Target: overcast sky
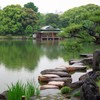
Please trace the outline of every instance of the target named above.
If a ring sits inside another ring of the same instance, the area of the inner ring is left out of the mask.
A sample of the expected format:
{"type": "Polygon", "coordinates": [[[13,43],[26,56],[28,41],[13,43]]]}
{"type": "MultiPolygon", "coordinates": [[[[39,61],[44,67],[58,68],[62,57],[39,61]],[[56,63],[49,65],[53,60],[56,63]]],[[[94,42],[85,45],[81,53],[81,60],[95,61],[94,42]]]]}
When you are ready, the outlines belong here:
{"type": "Polygon", "coordinates": [[[51,13],[52,12],[53,13],[62,11],[60,12],[63,12],[71,8],[76,7],[83,5],[90,4],[88,3],[95,4],[96,4],[100,6],[100,0],[0,0],[0,7],[2,8],[8,5],[15,4],[19,4],[23,6],[25,4],[29,2],[33,2],[39,9],[39,12],[44,13],[51,13]]]}

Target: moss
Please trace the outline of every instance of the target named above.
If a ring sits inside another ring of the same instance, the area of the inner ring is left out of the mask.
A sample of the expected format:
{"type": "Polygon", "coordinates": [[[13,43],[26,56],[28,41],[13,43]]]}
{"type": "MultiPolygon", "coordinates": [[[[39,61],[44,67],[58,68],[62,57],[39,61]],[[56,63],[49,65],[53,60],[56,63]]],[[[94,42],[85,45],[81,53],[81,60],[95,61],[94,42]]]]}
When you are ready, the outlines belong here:
{"type": "Polygon", "coordinates": [[[64,94],[70,93],[72,89],[69,87],[65,86],[61,88],[61,93],[64,94]]]}

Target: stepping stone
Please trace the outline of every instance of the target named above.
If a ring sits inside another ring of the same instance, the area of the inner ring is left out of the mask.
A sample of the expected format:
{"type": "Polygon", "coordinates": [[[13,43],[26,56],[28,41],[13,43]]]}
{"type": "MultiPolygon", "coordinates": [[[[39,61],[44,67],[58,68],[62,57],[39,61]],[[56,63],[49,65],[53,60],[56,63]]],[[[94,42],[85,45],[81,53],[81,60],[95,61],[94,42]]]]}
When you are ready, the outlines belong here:
{"type": "Polygon", "coordinates": [[[64,69],[48,69],[41,71],[41,74],[43,74],[51,72],[66,72],[66,68],[64,69]]]}
{"type": "Polygon", "coordinates": [[[46,72],[42,73],[43,75],[46,74],[53,74],[63,77],[71,77],[71,75],[66,72],[62,72],[58,71],[60,72],[46,72]]]}
{"type": "Polygon", "coordinates": [[[41,87],[40,85],[40,90],[49,89],[59,89],[59,87],[54,85],[42,85],[41,87]]]}
{"type": "Polygon", "coordinates": [[[64,82],[62,81],[52,81],[48,82],[48,85],[53,85],[61,87],[64,86],[64,82]]]}
{"type": "Polygon", "coordinates": [[[85,71],[86,69],[86,67],[75,67],[71,66],[66,68],[67,70],[67,72],[80,71],[85,71]]]}
{"type": "Polygon", "coordinates": [[[72,78],[68,77],[55,77],[57,78],[46,77],[42,75],[38,77],[38,80],[42,82],[57,81],[62,81],[70,83],[72,82],[72,78]]]}
{"type": "Polygon", "coordinates": [[[45,74],[40,76],[44,77],[53,78],[57,78],[61,76],[59,76],[54,74],[45,74]]]}
{"type": "Polygon", "coordinates": [[[93,57],[93,54],[82,54],[79,56],[84,57],[93,57]]]}

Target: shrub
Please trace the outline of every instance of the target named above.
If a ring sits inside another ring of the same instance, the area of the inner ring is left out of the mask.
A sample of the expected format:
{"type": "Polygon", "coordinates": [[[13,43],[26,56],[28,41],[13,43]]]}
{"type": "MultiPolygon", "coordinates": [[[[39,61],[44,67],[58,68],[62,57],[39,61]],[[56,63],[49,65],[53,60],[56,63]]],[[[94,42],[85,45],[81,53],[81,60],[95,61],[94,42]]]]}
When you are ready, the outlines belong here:
{"type": "Polygon", "coordinates": [[[61,88],[61,93],[63,94],[70,93],[72,89],[69,87],[65,86],[61,88]]]}
{"type": "Polygon", "coordinates": [[[21,97],[24,96],[26,97],[26,100],[30,100],[30,97],[35,95],[38,96],[39,96],[40,92],[40,91],[39,89],[36,85],[32,84],[32,82],[27,82],[27,84],[22,84],[22,83],[18,81],[14,86],[13,83],[11,87],[8,87],[8,92],[7,97],[8,95],[8,100],[22,100],[21,97]]]}
{"type": "Polygon", "coordinates": [[[73,96],[74,97],[80,97],[81,94],[80,91],[78,91],[74,93],[73,96]]]}

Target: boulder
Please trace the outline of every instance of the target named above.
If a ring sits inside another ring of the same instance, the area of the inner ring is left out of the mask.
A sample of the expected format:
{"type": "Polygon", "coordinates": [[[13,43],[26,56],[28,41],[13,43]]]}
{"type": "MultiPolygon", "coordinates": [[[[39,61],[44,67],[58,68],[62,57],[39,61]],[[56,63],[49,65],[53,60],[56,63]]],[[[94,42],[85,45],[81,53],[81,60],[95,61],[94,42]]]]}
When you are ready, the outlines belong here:
{"type": "Polygon", "coordinates": [[[98,71],[99,70],[100,72],[100,50],[96,50],[93,54],[93,71],[98,71]]]}
{"type": "Polygon", "coordinates": [[[78,81],[76,82],[75,82],[71,84],[71,88],[75,88],[74,89],[81,87],[83,85],[84,81],[78,81]]]}
{"type": "Polygon", "coordinates": [[[64,86],[64,82],[62,81],[52,81],[48,82],[48,85],[53,85],[61,87],[64,86]]]}
{"type": "Polygon", "coordinates": [[[54,85],[42,85],[41,87],[40,85],[40,90],[49,89],[59,89],[59,87],[54,85]]]}
{"type": "Polygon", "coordinates": [[[84,81],[85,79],[89,77],[88,73],[87,73],[83,75],[79,78],[79,81],[84,81]]]}
{"type": "Polygon", "coordinates": [[[0,94],[0,100],[7,100],[7,95],[8,91],[4,91],[4,92],[0,94]]]}
{"type": "Polygon", "coordinates": [[[84,81],[76,81],[78,82],[70,83],[66,82],[65,81],[64,86],[67,86],[71,88],[75,89],[79,88],[83,85],[84,81]]]}
{"type": "Polygon", "coordinates": [[[94,80],[90,77],[86,79],[83,84],[81,88],[81,99],[79,100],[100,100],[100,98],[99,89],[94,80]]]}
{"type": "Polygon", "coordinates": [[[58,72],[54,71],[56,72],[52,71],[54,72],[45,71],[40,73],[43,75],[46,74],[53,74],[58,75],[62,77],[71,77],[71,75],[66,72],[62,72],[58,71],[60,72],[56,71],[58,72]]]}
{"type": "Polygon", "coordinates": [[[80,81],[84,81],[89,77],[90,77],[95,80],[98,78],[100,78],[100,71],[94,72],[95,71],[91,71],[83,75],[79,78],[80,81]]]}

